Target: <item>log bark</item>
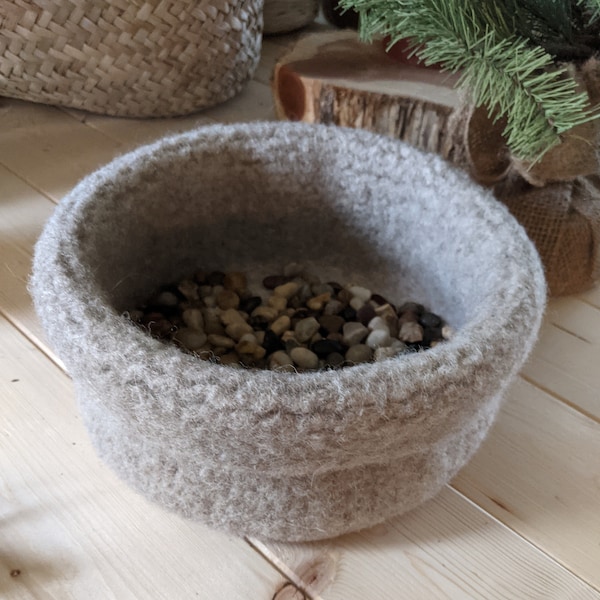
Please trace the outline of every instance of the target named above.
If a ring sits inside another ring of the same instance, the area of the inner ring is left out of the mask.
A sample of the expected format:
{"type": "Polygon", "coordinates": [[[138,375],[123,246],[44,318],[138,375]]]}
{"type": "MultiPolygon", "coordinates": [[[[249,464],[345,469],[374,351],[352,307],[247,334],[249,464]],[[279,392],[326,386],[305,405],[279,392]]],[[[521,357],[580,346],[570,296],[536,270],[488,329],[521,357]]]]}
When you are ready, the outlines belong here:
{"type": "Polygon", "coordinates": [[[504,174],[508,165],[508,157],[503,160],[504,144],[499,126],[486,133],[486,146],[478,149],[477,157],[471,157],[469,152],[468,123],[473,115],[473,109],[463,102],[455,86],[458,76],[435,69],[424,68],[398,62],[387,54],[381,41],[368,44],[359,41],[356,31],[344,31],[310,34],[300,39],[275,65],[272,84],[277,118],[366,129],[402,140],[424,150],[434,152],[457,165],[471,169],[474,160],[482,165],[484,172],[478,173],[480,167],[474,168],[476,178],[483,182],[494,181],[504,174]]]}

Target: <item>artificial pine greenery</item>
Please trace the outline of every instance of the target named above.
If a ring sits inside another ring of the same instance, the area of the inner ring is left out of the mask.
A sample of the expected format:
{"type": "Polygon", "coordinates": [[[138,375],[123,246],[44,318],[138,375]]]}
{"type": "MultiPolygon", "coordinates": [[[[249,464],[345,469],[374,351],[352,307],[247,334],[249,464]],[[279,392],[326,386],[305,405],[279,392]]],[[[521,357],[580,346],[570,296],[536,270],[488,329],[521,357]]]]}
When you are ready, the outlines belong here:
{"type": "Polygon", "coordinates": [[[587,94],[578,92],[574,80],[563,63],[581,62],[600,51],[600,0],[339,0],[343,9],[353,9],[359,13],[361,37],[371,39],[376,36],[389,36],[392,44],[401,39],[409,39],[414,53],[427,64],[441,63],[443,67],[453,72],[461,71],[460,85],[468,90],[476,106],[485,105],[497,118],[505,116],[507,124],[504,134],[509,147],[518,158],[534,160],[561,141],[561,134],[600,115],[589,110],[587,94]]]}

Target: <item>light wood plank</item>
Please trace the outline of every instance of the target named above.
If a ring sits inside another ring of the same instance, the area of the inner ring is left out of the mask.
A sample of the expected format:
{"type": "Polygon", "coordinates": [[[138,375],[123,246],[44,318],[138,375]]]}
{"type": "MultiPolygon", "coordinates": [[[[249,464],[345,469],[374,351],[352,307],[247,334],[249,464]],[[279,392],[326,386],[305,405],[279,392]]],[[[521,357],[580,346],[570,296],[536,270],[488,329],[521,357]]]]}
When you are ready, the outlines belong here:
{"type": "Polygon", "coordinates": [[[44,599],[103,600],[197,598],[271,598],[284,582],[283,577],[242,540],[209,529],[199,524],[185,521],[150,504],[123,484],[96,458],[78,416],[70,380],[4,320],[0,318],[0,397],[2,401],[2,424],[0,428],[0,504],[2,543],[0,547],[0,595],[7,600],[44,599]]]}
{"type": "Polygon", "coordinates": [[[81,178],[108,162],[123,151],[123,147],[105,135],[81,123],[58,108],[13,100],[2,100],[0,106],[0,163],[37,189],[57,201],[70,191],[81,178]]]}
{"type": "Polygon", "coordinates": [[[445,488],[437,498],[414,511],[378,527],[329,541],[306,544],[279,544],[251,540],[264,555],[278,564],[311,598],[327,600],[352,600],[409,598],[413,600],[520,599],[599,599],[600,594],[554,562],[537,549],[484,513],[452,489],[445,488]]]}
{"type": "Polygon", "coordinates": [[[452,484],[463,494],[518,532],[596,588],[600,589],[600,432],[599,424],[520,378],[511,389],[497,421],[487,440],[471,462],[460,473],[452,484]]]}
{"type": "MultiPolygon", "coordinates": [[[[546,315],[546,320],[558,327],[582,340],[582,341],[600,348],[600,309],[575,297],[563,297],[551,300],[548,305],[546,315]]],[[[600,383],[600,376],[597,381],[600,383]]]]}
{"type": "MultiPolygon", "coordinates": [[[[532,355],[522,370],[523,375],[530,381],[595,419],[600,421],[600,344],[594,344],[546,321],[542,327],[537,345],[532,355]]],[[[597,335],[597,331],[592,328],[586,333],[590,337],[597,335]]]]}
{"type": "Polygon", "coordinates": [[[27,283],[30,275],[33,247],[46,221],[54,210],[55,205],[48,199],[37,192],[19,178],[0,165],[0,314],[4,314],[17,327],[58,364],[62,364],[47,344],[39,322],[33,310],[32,301],[27,289],[27,283]]]}

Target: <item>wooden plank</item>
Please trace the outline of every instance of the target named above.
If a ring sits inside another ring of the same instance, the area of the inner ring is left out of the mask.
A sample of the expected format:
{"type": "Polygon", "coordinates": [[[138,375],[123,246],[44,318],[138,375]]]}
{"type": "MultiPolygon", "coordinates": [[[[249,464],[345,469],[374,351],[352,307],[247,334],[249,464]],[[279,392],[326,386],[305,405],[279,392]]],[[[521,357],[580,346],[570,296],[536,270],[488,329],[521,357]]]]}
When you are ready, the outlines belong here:
{"type": "Polygon", "coordinates": [[[0,130],[0,163],[16,174],[35,188],[57,201],[70,191],[79,180],[97,168],[108,162],[123,151],[123,147],[103,134],[81,123],[63,111],[53,107],[13,100],[2,100],[0,116],[2,123],[0,130]]]}
{"type": "MultiPolygon", "coordinates": [[[[546,321],[542,327],[536,348],[522,371],[524,377],[568,404],[579,409],[585,414],[599,421],[600,417],[600,353],[600,344],[594,344],[566,330],[546,321]]],[[[589,337],[596,336],[597,332],[591,329],[586,333],[589,337]]]]}
{"type": "Polygon", "coordinates": [[[0,547],[0,595],[7,600],[22,600],[36,598],[119,600],[139,598],[165,599],[182,598],[270,598],[284,583],[283,577],[241,539],[211,530],[202,525],[186,521],[147,502],[123,484],[95,456],[78,416],[70,380],[6,321],[0,317],[0,397],[2,401],[2,423],[0,427],[0,511],[2,522],[2,543],[0,547]]]}
{"type": "Polygon", "coordinates": [[[545,393],[533,385],[519,379],[511,389],[497,421],[487,440],[471,462],[460,473],[452,484],[462,493],[595,587],[600,590],[600,458],[600,424],[545,393]]]}
{"type": "MultiPolygon", "coordinates": [[[[585,343],[600,347],[600,309],[575,297],[564,297],[551,300],[548,305],[546,313],[546,320],[565,331],[579,338],[585,343]]],[[[598,381],[600,384],[600,376],[598,381]]]]}
{"type": "Polygon", "coordinates": [[[50,200],[40,194],[16,176],[0,165],[0,313],[4,315],[59,365],[62,364],[49,347],[33,309],[31,298],[27,290],[27,283],[30,275],[33,247],[47,219],[51,214],[55,206],[50,200]]]}
{"type": "Polygon", "coordinates": [[[518,599],[530,598],[599,599],[600,594],[524,540],[473,505],[454,490],[446,488],[436,498],[418,509],[378,527],[329,541],[306,544],[289,544],[267,543],[251,540],[262,553],[280,567],[310,598],[328,600],[352,600],[409,598],[413,600],[518,599]]]}

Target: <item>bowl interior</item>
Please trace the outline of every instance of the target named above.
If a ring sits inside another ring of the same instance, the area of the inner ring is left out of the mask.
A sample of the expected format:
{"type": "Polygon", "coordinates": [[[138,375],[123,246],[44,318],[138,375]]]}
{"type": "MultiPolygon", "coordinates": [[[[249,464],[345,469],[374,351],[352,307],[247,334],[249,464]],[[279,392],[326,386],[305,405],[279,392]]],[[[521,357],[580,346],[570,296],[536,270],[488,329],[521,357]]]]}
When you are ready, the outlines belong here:
{"type": "MultiPolygon", "coordinates": [[[[117,181],[102,183],[82,209],[77,234],[81,262],[94,273],[95,291],[119,312],[147,298],[158,284],[175,281],[197,269],[242,270],[258,278],[278,272],[290,261],[307,263],[321,278],[364,284],[396,303],[410,299],[422,302],[459,328],[486,308],[489,299],[498,295],[500,282],[509,288],[512,276],[505,257],[515,242],[498,227],[504,217],[488,210],[490,201],[482,190],[442,162],[405,146],[396,155],[382,154],[379,160],[361,160],[360,154],[331,143],[321,129],[292,143],[286,136],[261,139],[258,145],[252,135],[233,140],[224,135],[177,139],[134,157],[135,169],[126,164],[116,176],[117,181]]],[[[378,150],[366,145],[362,149],[367,157],[378,150]]]]}

